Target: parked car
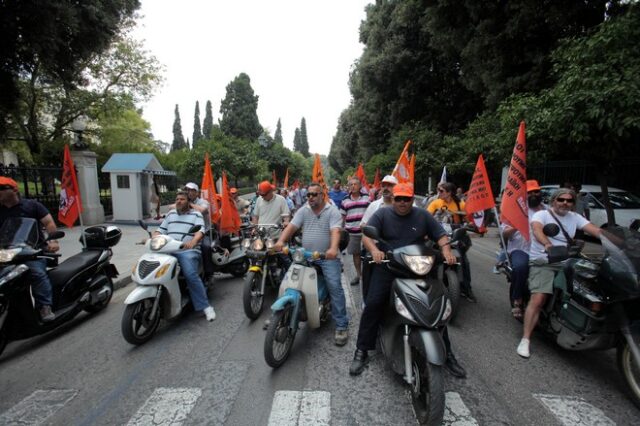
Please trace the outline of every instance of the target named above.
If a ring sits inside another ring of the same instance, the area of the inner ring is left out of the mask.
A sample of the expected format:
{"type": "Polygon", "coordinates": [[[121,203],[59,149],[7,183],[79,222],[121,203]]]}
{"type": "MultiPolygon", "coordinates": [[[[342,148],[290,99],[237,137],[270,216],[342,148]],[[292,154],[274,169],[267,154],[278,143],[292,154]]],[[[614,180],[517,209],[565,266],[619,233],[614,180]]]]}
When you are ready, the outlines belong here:
{"type": "MultiPolygon", "coordinates": [[[[635,220],[640,221],[640,197],[622,189],[609,187],[608,192],[611,205],[614,210],[616,225],[630,227],[635,220]]],[[[600,185],[582,185],[580,193],[586,196],[589,208],[590,216],[590,220],[595,226],[603,227],[607,225],[607,216],[603,201],[602,193],[600,185]]],[[[555,190],[559,188],[559,185],[541,185],[541,191],[544,202],[548,203],[551,195],[555,190]]]]}

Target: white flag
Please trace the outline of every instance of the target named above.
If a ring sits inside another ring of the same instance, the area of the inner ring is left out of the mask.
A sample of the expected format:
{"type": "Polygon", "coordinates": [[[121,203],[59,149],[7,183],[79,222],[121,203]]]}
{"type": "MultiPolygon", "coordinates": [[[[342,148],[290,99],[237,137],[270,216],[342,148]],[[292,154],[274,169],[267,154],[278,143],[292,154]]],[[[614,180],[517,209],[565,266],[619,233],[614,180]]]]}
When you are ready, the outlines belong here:
{"type": "Polygon", "coordinates": [[[441,177],[440,182],[441,183],[447,182],[447,177],[446,164],[443,169],[441,177]]]}

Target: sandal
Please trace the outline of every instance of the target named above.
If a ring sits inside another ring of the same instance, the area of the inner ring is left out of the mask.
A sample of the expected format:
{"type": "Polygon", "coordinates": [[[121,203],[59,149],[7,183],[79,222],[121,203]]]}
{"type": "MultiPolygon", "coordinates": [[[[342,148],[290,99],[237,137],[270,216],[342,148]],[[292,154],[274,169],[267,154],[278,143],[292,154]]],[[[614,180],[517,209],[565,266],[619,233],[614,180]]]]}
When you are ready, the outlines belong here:
{"type": "Polygon", "coordinates": [[[522,305],[517,303],[515,303],[511,311],[513,317],[517,320],[522,320],[523,318],[523,314],[522,305]]]}

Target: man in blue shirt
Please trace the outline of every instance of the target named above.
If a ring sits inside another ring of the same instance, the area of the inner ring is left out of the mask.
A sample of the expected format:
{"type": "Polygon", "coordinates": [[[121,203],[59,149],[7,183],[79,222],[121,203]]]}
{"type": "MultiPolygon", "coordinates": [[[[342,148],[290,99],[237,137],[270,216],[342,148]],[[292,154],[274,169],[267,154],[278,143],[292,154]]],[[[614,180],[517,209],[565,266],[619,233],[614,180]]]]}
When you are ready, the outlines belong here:
{"type": "Polygon", "coordinates": [[[340,210],[342,201],[348,196],[348,193],[342,190],[341,183],[340,179],[334,179],[333,186],[331,190],[328,193],[329,196],[338,210],[340,210]]]}

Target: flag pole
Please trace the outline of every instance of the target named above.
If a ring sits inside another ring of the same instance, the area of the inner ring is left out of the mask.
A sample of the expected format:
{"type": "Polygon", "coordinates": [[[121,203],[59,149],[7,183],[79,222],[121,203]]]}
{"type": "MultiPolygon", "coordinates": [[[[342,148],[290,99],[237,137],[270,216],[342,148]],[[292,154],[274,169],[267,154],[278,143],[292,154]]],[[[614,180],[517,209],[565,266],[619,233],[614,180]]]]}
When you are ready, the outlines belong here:
{"type": "Polygon", "coordinates": [[[81,230],[82,241],[86,251],[88,248],[86,238],[85,230],[82,218],[82,212],[78,212],[80,213],[78,214],[81,230]]]}
{"type": "Polygon", "coordinates": [[[501,242],[506,255],[506,265],[511,266],[509,257],[507,253],[507,246],[503,235],[501,231],[501,225],[499,216],[498,211],[496,206],[494,206],[493,209],[498,227],[498,231],[501,242]]]}

